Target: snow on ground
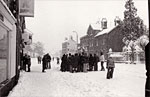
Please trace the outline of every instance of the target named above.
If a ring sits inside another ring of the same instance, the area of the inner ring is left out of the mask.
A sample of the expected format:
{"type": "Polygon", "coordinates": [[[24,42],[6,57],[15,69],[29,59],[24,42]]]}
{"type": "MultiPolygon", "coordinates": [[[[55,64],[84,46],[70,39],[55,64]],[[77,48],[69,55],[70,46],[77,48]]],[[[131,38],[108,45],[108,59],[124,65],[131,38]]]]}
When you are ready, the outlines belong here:
{"type": "MultiPolygon", "coordinates": [[[[46,70],[46,73],[42,73],[41,66],[42,68],[41,64],[37,64],[36,59],[32,59],[32,63],[31,72],[21,72],[20,78],[18,83],[16,87],[9,93],[8,97],[144,97],[145,81],[146,76],[145,75],[145,65],[143,64],[135,64],[137,65],[130,64],[116,63],[116,67],[114,73],[114,78],[112,79],[106,79],[106,71],[101,71],[93,72],[95,71],[84,73],[75,73],[63,72],[59,71],[59,66],[61,65],[57,65],[55,61],[51,62],[52,66],[52,69],[50,69],[46,70]]],[[[99,66],[100,68],[100,63],[99,66]]]]}

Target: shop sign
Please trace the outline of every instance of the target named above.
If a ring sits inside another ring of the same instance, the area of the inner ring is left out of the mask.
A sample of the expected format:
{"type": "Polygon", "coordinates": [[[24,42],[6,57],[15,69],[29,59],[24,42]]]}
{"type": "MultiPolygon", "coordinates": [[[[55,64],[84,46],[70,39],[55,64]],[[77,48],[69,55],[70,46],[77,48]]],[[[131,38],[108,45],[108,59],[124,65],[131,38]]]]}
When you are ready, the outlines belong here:
{"type": "Polygon", "coordinates": [[[34,17],[34,0],[19,0],[19,15],[21,16],[30,17],[34,17]]]}

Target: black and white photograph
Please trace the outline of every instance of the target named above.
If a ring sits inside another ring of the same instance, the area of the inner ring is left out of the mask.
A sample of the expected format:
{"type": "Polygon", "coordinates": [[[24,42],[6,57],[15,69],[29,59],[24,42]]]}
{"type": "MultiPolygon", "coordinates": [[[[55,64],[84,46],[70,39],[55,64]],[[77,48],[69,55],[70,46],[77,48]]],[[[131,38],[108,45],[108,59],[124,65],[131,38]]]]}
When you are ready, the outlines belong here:
{"type": "Polygon", "coordinates": [[[0,97],[150,97],[150,58],[149,35],[149,0],[0,0],[0,97]]]}

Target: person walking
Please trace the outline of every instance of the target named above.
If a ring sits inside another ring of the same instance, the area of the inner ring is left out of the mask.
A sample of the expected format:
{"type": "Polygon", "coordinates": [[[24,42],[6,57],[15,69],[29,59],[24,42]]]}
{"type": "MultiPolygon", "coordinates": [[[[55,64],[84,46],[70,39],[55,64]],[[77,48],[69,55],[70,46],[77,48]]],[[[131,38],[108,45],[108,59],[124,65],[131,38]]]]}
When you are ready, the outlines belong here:
{"type": "Polygon", "coordinates": [[[107,79],[113,78],[113,74],[115,66],[115,64],[113,58],[110,56],[107,61],[107,67],[106,68],[108,69],[107,74],[107,79]]]}
{"type": "Polygon", "coordinates": [[[104,64],[105,58],[103,52],[101,52],[100,60],[101,62],[101,71],[105,71],[104,64]]]}

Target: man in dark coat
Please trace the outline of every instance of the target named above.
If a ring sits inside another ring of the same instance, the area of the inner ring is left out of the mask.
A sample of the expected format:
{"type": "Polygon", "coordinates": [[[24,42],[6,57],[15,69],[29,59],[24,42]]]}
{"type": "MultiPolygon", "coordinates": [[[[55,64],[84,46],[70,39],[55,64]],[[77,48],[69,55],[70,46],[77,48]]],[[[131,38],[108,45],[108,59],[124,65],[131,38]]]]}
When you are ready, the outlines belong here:
{"type": "Polygon", "coordinates": [[[92,71],[93,70],[94,62],[94,56],[93,58],[92,54],[90,54],[89,59],[89,71],[92,71]]]}
{"type": "Polygon", "coordinates": [[[107,61],[107,67],[106,67],[108,70],[107,75],[107,79],[113,78],[113,74],[115,66],[115,64],[113,58],[110,56],[107,61]]]}
{"type": "Polygon", "coordinates": [[[51,57],[48,52],[46,56],[47,56],[47,68],[50,69],[51,69],[51,57]]]}
{"type": "Polygon", "coordinates": [[[80,72],[81,72],[81,63],[82,65],[81,58],[81,54],[79,54],[78,57],[78,64],[77,71],[80,72]]]}
{"type": "Polygon", "coordinates": [[[61,63],[61,69],[60,69],[63,73],[65,70],[66,58],[65,60],[66,56],[65,54],[64,54],[61,59],[62,60],[61,63]]]}
{"type": "Polygon", "coordinates": [[[72,67],[73,69],[72,65],[73,67],[73,62],[71,61],[73,61],[71,53],[69,53],[69,57],[67,59],[67,71],[69,69],[70,72],[72,72],[72,67]]]}
{"type": "Polygon", "coordinates": [[[77,52],[73,58],[73,71],[77,72],[78,63],[79,59],[77,52]]]}
{"type": "Polygon", "coordinates": [[[42,59],[42,72],[45,72],[46,67],[47,63],[47,55],[44,55],[42,59]]]}
{"type": "Polygon", "coordinates": [[[28,55],[26,53],[23,57],[23,70],[26,71],[26,66],[28,63],[28,57],[27,59],[28,55]]]}
{"type": "Polygon", "coordinates": [[[94,56],[94,60],[93,58],[94,62],[94,71],[98,71],[98,66],[99,58],[95,53],[94,56]]]}
{"type": "Polygon", "coordinates": [[[31,66],[31,59],[30,55],[27,56],[27,60],[28,72],[32,71],[31,70],[30,68],[31,66]]]}
{"type": "Polygon", "coordinates": [[[80,67],[82,73],[83,71],[83,69],[84,59],[85,61],[84,56],[84,52],[82,52],[82,55],[80,57],[80,67]]]}
{"type": "Polygon", "coordinates": [[[84,53],[83,60],[83,72],[87,72],[87,68],[89,64],[89,58],[86,53],[84,53]]]}
{"type": "Polygon", "coordinates": [[[146,65],[146,72],[147,70],[146,74],[147,78],[146,79],[145,92],[145,97],[150,97],[150,48],[149,43],[148,43],[145,49],[146,65]]]}

